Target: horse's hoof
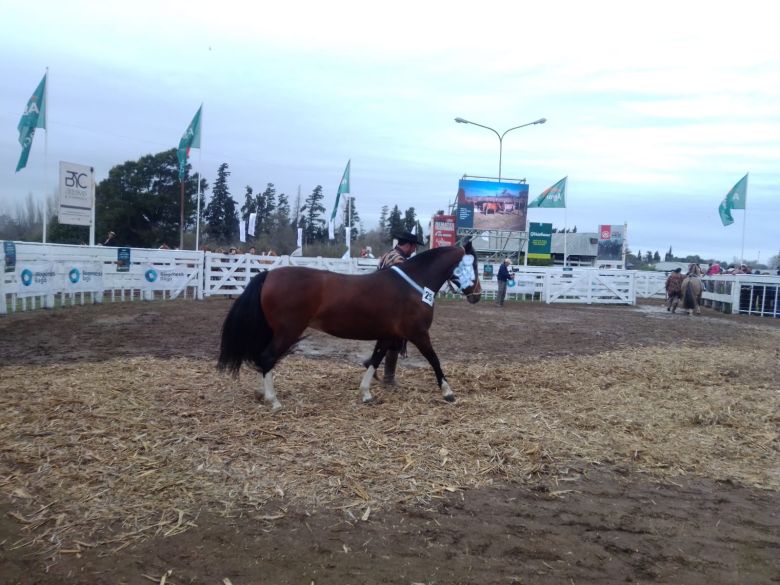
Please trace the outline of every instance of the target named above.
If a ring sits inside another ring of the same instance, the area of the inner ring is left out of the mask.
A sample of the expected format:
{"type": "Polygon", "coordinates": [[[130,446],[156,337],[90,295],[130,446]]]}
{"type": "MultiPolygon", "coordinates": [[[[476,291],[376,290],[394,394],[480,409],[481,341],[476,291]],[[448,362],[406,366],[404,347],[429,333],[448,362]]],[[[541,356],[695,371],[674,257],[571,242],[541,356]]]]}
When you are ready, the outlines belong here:
{"type": "Polygon", "coordinates": [[[271,405],[271,412],[274,413],[279,411],[282,410],[283,407],[281,403],[277,402],[271,405]]]}
{"type": "Polygon", "coordinates": [[[372,396],[372,397],[366,399],[365,397],[362,401],[362,403],[365,405],[373,405],[377,403],[376,398],[372,396]]]}
{"type": "Polygon", "coordinates": [[[450,403],[454,403],[456,400],[456,398],[454,394],[444,395],[444,400],[450,403]]]}

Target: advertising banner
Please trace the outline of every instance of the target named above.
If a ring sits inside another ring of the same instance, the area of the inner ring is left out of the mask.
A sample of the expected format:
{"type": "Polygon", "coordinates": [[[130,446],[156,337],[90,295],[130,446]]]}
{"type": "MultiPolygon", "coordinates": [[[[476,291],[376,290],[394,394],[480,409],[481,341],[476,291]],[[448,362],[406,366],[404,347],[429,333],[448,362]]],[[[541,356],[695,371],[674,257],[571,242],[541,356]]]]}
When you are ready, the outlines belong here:
{"type": "Polygon", "coordinates": [[[91,226],[92,221],[92,210],[94,203],[94,169],[88,166],[65,162],[61,161],[59,167],[59,197],[58,220],[60,224],[91,226]]]}
{"type": "Polygon", "coordinates": [[[55,269],[54,264],[50,262],[27,262],[18,265],[16,274],[18,286],[18,294],[28,296],[51,294],[58,292],[58,278],[55,269]]]}
{"type": "Polygon", "coordinates": [[[184,267],[165,267],[148,265],[144,271],[144,278],[143,285],[149,290],[170,290],[177,291],[184,288],[189,280],[190,276],[190,272],[184,267]]]}
{"type": "Polygon", "coordinates": [[[482,180],[470,180],[464,179],[459,182],[457,201],[458,209],[458,227],[468,227],[461,224],[460,208],[471,205],[473,222],[472,227],[476,229],[492,230],[525,231],[527,218],[527,210],[529,185],[522,183],[501,182],[482,180]]]}
{"type": "Polygon", "coordinates": [[[90,292],[103,291],[103,263],[76,263],[72,264],[68,267],[67,276],[65,280],[65,292],[90,292]]]}
{"type": "Polygon", "coordinates": [[[552,223],[543,223],[531,222],[529,226],[528,253],[528,258],[549,260],[551,256],[552,223]]]}
{"type": "Polygon", "coordinates": [[[131,263],[131,248],[125,247],[117,248],[117,262],[116,260],[117,268],[117,272],[129,272],[131,263]]]}
{"type": "Polygon", "coordinates": [[[12,241],[4,241],[3,243],[5,264],[5,272],[14,272],[16,263],[16,252],[15,243],[12,241]]]}
{"type": "Polygon", "coordinates": [[[598,244],[597,259],[602,260],[622,260],[622,256],[624,241],[624,225],[600,225],[599,230],[599,239],[598,244]]]}
{"type": "Polygon", "coordinates": [[[457,208],[456,223],[458,229],[465,228],[470,229],[474,227],[474,204],[463,204],[459,203],[457,208]]]}
{"type": "Polygon", "coordinates": [[[432,222],[431,239],[430,246],[433,248],[448,246],[454,246],[456,243],[456,215],[435,215],[432,222]]]}

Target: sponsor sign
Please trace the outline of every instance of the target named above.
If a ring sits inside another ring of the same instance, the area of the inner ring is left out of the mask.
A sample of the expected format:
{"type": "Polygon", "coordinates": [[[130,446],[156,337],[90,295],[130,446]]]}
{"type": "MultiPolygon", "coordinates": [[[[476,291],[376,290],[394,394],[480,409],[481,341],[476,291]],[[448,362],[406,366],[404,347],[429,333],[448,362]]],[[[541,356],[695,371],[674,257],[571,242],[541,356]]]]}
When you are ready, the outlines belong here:
{"type": "Polygon", "coordinates": [[[28,262],[23,264],[18,265],[16,274],[18,286],[18,294],[27,296],[34,295],[52,294],[58,291],[58,278],[53,263],[49,262],[28,262]]]}
{"type": "Polygon", "coordinates": [[[447,246],[454,246],[456,243],[456,216],[452,215],[437,215],[433,217],[433,228],[431,232],[431,248],[447,246]]]}
{"type": "Polygon", "coordinates": [[[143,285],[149,290],[180,290],[186,286],[190,277],[190,273],[185,267],[164,267],[151,265],[147,265],[143,274],[143,285]]]}
{"type": "Polygon", "coordinates": [[[529,185],[523,183],[464,179],[459,182],[457,199],[458,211],[458,228],[465,227],[472,227],[476,229],[493,230],[525,231],[526,226],[529,185]],[[472,219],[472,226],[462,225],[460,211],[462,206],[470,206],[472,219]]]}
{"type": "Polygon", "coordinates": [[[129,272],[131,263],[131,248],[121,247],[117,249],[117,272],[129,272]]]}
{"type": "Polygon", "coordinates": [[[598,244],[597,259],[602,260],[622,260],[622,256],[624,243],[624,225],[600,225],[599,230],[599,239],[598,244]]]}
{"type": "Polygon", "coordinates": [[[103,263],[78,263],[76,264],[71,264],[68,268],[65,280],[65,292],[91,292],[103,290],[103,263]]]}
{"type": "Polygon", "coordinates": [[[3,243],[5,264],[5,272],[14,272],[16,263],[16,256],[15,243],[12,241],[4,241],[3,243]]]}
{"type": "Polygon", "coordinates": [[[544,259],[549,260],[551,256],[552,223],[543,223],[531,222],[529,226],[528,255],[528,259],[544,259]]]}
{"type": "Polygon", "coordinates": [[[456,223],[458,229],[462,228],[466,228],[470,229],[474,227],[474,205],[466,203],[459,203],[457,208],[456,223]]]}
{"type": "Polygon", "coordinates": [[[59,178],[59,197],[58,220],[60,224],[92,226],[92,211],[94,203],[94,169],[88,166],[60,161],[59,178]]]}

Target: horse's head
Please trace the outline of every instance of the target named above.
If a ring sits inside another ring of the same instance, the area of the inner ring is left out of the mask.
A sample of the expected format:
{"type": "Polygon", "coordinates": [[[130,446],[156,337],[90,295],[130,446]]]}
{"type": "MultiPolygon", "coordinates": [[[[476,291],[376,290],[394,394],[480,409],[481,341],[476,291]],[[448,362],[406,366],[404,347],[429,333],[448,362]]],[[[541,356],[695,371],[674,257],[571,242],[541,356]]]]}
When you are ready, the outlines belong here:
{"type": "Polygon", "coordinates": [[[479,278],[476,253],[470,240],[467,240],[463,247],[464,254],[460,261],[454,269],[453,273],[449,280],[465,296],[469,303],[473,304],[480,301],[482,292],[481,285],[479,278]]]}
{"type": "Polygon", "coordinates": [[[699,276],[703,274],[701,267],[698,263],[690,263],[689,266],[688,271],[688,275],[699,276]]]}

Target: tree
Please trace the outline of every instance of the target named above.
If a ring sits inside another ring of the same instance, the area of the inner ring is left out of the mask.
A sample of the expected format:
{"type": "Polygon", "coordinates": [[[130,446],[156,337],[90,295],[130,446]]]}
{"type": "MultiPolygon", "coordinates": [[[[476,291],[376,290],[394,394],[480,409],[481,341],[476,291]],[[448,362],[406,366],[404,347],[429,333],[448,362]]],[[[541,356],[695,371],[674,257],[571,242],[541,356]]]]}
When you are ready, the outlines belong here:
{"type": "Polygon", "coordinates": [[[387,219],[386,228],[387,238],[390,239],[396,234],[404,231],[404,224],[401,218],[401,213],[397,205],[394,205],[387,219]]]}
{"type": "Polygon", "coordinates": [[[655,251],[653,255],[653,258],[654,262],[658,263],[661,260],[660,255],[658,251],[655,251]]]}
{"type": "Polygon", "coordinates": [[[238,229],[238,218],[236,210],[236,203],[231,196],[228,187],[227,178],[230,174],[227,163],[223,163],[219,166],[217,179],[212,190],[212,196],[206,208],[205,217],[207,224],[206,230],[210,238],[217,244],[228,244],[236,240],[238,229]]]}
{"type": "Polygon", "coordinates": [[[387,205],[383,205],[381,209],[379,220],[379,231],[389,240],[389,235],[387,227],[389,209],[387,205]]]}
{"type": "Polygon", "coordinates": [[[274,228],[273,222],[274,212],[276,208],[276,191],[273,183],[267,183],[266,189],[258,198],[258,204],[257,208],[258,214],[258,230],[266,234],[270,234],[274,228]]]}
{"type": "Polygon", "coordinates": [[[323,241],[326,236],[326,221],[321,215],[326,211],[321,202],[324,198],[322,191],[322,186],[317,185],[310,195],[306,198],[304,206],[302,208],[303,214],[302,223],[304,239],[307,244],[312,244],[319,241],[323,241]]]}
{"type": "Polygon", "coordinates": [[[674,256],[672,252],[672,248],[671,245],[668,251],[665,255],[664,260],[667,261],[672,261],[674,260],[674,256]]]}
{"type": "Polygon", "coordinates": [[[404,231],[412,232],[417,224],[417,220],[414,207],[409,207],[405,212],[403,223],[403,227],[404,231]]]}
{"type": "Polygon", "coordinates": [[[256,203],[255,199],[253,195],[253,190],[251,186],[247,185],[245,188],[245,199],[244,203],[241,208],[241,218],[244,220],[248,220],[250,214],[256,212],[256,203]]]}
{"type": "Polygon", "coordinates": [[[354,198],[348,195],[347,199],[348,203],[344,207],[342,219],[345,226],[350,225],[352,226],[351,235],[351,241],[355,241],[361,233],[362,231],[360,224],[360,218],[356,208],[354,198]]]}
{"type": "MultiPolygon", "coordinates": [[[[144,156],[136,161],[129,161],[114,167],[109,171],[108,177],[96,186],[96,237],[100,242],[108,231],[116,232],[118,245],[139,247],[157,247],[162,244],[171,244],[179,242],[180,198],[179,166],[175,148],[157,154],[144,156]]],[[[197,179],[188,174],[184,184],[184,230],[194,226],[197,200],[197,179]]],[[[207,187],[206,180],[201,180],[201,187],[204,191],[207,187]]]]}

